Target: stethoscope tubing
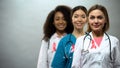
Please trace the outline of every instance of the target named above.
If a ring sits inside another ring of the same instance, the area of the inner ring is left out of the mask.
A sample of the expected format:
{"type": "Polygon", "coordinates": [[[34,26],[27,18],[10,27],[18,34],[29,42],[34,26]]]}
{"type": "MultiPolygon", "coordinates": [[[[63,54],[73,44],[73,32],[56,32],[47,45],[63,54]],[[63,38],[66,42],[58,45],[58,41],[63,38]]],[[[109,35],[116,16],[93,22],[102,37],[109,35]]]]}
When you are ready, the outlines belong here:
{"type": "MultiPolygon", "coordinates": [[[[90,34],[89,33],[91,32],[86,32],[86,34],[83,40],[83,48],[82,48],[84,51],[84,45],[86,37],[89,36],[90,38],[90,40],[88,48],[89,48],[92,38],[90,34]]],[[[108,37],[110,48],[109,47],[110,51],[110,59],[112,60],[111,47],[111,41],[109,36],[105,31],[106,36],[108,37]]]]}

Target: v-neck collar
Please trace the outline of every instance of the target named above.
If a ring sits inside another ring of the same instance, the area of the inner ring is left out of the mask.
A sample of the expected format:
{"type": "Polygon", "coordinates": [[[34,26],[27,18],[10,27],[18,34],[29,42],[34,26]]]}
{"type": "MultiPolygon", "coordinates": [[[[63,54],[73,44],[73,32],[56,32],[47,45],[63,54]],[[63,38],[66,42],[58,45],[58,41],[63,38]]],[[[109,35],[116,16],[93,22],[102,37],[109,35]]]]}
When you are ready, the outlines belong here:
{"type": "MultiPolygon", "coordinates": [[[[96,50],[100,50],[104,48],[107,44],[106,43],[105,41],[109,40],[108,39],[108,38],[104,32],[104,34],[101,42],[98,48],[98,45],[95,41],[93,37],[93,36],[92,32],[88,33],[91,35],[92,40],[93,40],[96,47],[95,51],[96,50]],[[105,43],[106,45],[104,45],[105,43]]],[[[91,44],[89,48],[91,51],[92,49],[91,50],[92,43],[92,41],[91,44]]],[[[90,37],[87,38],[90,39],[90,37]]]]}

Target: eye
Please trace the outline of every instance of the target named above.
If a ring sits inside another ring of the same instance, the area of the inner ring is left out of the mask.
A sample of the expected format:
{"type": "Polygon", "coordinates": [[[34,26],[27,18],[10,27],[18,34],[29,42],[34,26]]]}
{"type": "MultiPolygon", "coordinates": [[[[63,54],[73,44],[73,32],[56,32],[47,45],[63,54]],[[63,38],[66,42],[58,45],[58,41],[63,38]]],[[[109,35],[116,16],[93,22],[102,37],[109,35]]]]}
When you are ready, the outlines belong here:
{"type": "Polygon", "coordinates": [[[78,15],[76,14],[72,16],[75,18],[78,18],[78,15]]]}
{"type": "Polygon", "coordinates": [[[60,18],[55,18],[56,21],[60,20],[58,19],[60,18]]]}
{"type": "Polygon", "coordinates": [[[96,18],[100,19],[103,19],[103,16],[99,16],[96,18]]]}
{"type": "Polygon", "coordinates": [[[95,16],[90,16],[90,19],[95,19],[95,16]]]}
{"type": "Polygon", "coordinates": [[[86,15],[81,15],[82,18],[86,18],[86,15]]]}
{"type": "Polygon", "coordinates": [[[76,16],[75,14],[74,18],[78,18],[77,14],[76,16]]]}
{"type": "Polygon", "coordinates": [[[59,21],[61,18],[58,16],[56,16],[55,19],[55,21],[59,21]]]}

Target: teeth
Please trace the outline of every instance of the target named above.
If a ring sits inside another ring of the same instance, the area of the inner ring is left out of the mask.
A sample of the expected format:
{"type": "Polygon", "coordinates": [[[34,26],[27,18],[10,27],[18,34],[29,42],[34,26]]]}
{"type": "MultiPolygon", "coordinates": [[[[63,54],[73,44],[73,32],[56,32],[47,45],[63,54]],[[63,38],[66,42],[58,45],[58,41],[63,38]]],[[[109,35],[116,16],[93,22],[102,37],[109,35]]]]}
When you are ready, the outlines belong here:
{"type": "Polygon", "coordinates": [[[65,27],[62,25],[58,26],[61,27],[65,27]]]}
{"type": "Polygon", "coordinates": [[[76,24],[79,25],[83,25],[81,24],[76,24]]]}

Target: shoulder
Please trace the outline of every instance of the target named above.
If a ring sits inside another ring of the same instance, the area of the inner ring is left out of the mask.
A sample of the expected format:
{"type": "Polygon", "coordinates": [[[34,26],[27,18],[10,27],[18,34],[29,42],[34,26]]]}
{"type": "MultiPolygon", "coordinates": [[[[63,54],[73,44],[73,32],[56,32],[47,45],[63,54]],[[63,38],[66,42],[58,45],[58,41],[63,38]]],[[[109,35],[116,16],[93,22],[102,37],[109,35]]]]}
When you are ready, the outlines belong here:
{"type": "Polygon", "coordinates": [[[75,44],[77,45],[82,44],[82,43],[84,39],[85,35],[78,37],[75,44]]]}
{"type": "Polygon", "coordinates": [[[61,40],[68,40],[71,35],[72,34],[68,34],[64,36],[61,40]]]}
{"type": "Polygon", "coordinates": [[[49,42],[48,41],[43,40],[41,41],[42,45],[44,42],[45,44],[49,42]]]}
{"type": "Polygon", "coordinates": [[[77,40],[83,40],[85,36],[85,35],[78,37],[77,40]]]}
{"type": "Polygon", "coordinates": [[[60,45],[61,43],[62,45],[68,43],[66,42],[70,41],[71,34],[69,34],[65,35],[60,41],[60,45]]]}
{"type": "Polygon", "coordinates": [[[51,37],[50,39],[53,39],[57,37],[59,35],[56,33],[54,33],[51,37]]]}
{"type": "Polygon", "coordinates": [[[110,35],[108,36],[110,36],[110,40],[113,41],[119,42],[117,41],[119,41],[117,37],[110,35]]]}
{"type": "Polygon", "coordinates": [[[42,40],[41,43],[41,47],[44,48],[48,47],[49,45],[49,41],[42,40]]]}
{"type": "Polygon", "coordinates": [[[115,45],[119,45],[119,41],[117,37],[110,35],[109,34],[111,44],[115,45]]]}

